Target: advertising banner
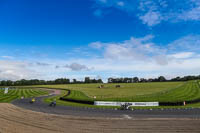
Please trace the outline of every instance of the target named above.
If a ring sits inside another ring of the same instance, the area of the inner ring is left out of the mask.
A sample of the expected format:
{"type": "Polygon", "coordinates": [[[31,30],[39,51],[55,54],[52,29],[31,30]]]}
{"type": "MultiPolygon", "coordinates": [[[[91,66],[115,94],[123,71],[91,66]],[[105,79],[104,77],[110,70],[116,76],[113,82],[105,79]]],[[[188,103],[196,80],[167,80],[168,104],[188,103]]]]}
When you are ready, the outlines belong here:
{"type": "Polygon", "coordinates": [[[101,106],[120,106],[126,103],[130,104],[130,106],[159,106],[159,102],[116,102],[102,101],[96,101],[95,100],[94,105],[101,106]]]}

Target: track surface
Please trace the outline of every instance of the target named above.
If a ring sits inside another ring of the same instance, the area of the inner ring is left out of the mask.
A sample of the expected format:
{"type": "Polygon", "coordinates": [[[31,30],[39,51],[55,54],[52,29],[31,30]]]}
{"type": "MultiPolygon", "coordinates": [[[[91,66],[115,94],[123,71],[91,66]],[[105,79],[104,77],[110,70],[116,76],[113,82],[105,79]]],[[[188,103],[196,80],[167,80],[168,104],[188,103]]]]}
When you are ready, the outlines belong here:
{"type": "Polygon", "coordinates": [[[42,102],[42,99],[49,96],[44,96],[36,99],[36,102],[32,105],[29,103],[30,99],[17,100],[12,103],[15,105],[9,104],[0,104],[0,132],[17,133],[33,133],[37,132],[46,133],[63,133],[67,132],[74,133],[132,133],[144,132],[159,133],[161,132],[170,133],[182,132],[185,133],[200,133],[200,109],[180,110],[143,110],[125,111],[106,109],[90,109],[77,107],[59,106],[54,108],[48,106],[48,104],[42,102]]]}
{"type": "Polygon", "coordinates": [[[50,96],[44,96],[36,98],[36,102],[33,104],[29,104],[30,98],[26,99],[22,99],[16,100],[13,102],[11,103],[19,107],[27,109],[34,111],[52,114],[61,115],[79,116],[82,117],[95,117],[114,118],[125,118],[129,119],[136,118],[188,118],[199,119],[200,117],[200,109],[166,109],[162,110],[158,109],[148,110],[139,110],[127,111],[108,109],[96,109],[77,107],[65,106],[61,106],[51,107],[47,104],[41,100],[50,96]]]}
{"type": "Polygon", "coordinates": [[[82,117],[63,115],[59,115],[37,112],[17,107],[11,104],[1,103],[0,106],[0,133],[142,133],[146,132],[151,133],[175,133],[179,132],[184,133],[200,133],[200,120],[196,119],[188,118],[135,118],[130,119],[124,118],[106,118],[82,117]]]}

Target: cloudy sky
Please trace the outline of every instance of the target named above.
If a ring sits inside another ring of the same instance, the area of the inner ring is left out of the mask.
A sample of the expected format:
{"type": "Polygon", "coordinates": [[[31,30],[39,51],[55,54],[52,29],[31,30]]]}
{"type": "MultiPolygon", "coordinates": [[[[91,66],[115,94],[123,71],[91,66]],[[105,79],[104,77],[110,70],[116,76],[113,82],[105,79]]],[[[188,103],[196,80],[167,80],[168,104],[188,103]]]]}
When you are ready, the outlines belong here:
{"type": "Polygon", "coordinates": [[[16,0],[0,0],[0,80],[32,79],[36,78],[49,80],[61,77],[83,79],[86,75],[95,78],[103,78],[105,82],[107,77],[133,77],[135,76],[148,78],[163,75],[169,78],[187,75],[200,75],[200,0],[16,0]]]}

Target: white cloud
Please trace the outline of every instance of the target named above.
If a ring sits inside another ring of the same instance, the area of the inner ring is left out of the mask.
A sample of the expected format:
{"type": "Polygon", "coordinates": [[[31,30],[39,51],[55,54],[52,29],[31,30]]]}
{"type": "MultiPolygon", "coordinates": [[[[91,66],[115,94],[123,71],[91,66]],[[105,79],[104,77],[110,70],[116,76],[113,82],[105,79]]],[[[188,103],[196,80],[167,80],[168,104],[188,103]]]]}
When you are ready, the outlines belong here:
{"type": "Polygon", "coordinates": [[[169,57],[179,59],[184,59],[193,57],[195,54],[196,53],[190,52],[179,52],[181,53],[177,53],[175,54],[169,55],[169,57]]]}
{"type": "Polygon", "coordinates": [[[35,64],[39,66],[49,66],[50,64],[42,62],[36,62],[35,64]]]}
{"type": "Polygon", "coordinates": [[[39,75],[37,72],[30,68],[31,67],[30,63],[19,61],[12,61],[0,60],[0,79],[3,80],[9,80],[7,79],[13,80],[17,80],[25,78],[28,79],[36,77],[40,76],[39,75]]]}
{"type": "Polygon", "coordinates": [[[98,0],[98,1],[103,3],[107,3],[107,0],[98,0]]]}
{"type": "Polygon", "coordinates": [[[158,47],[153,43],[152,42],[153,36],[151,35],[149,35],[142,38],[137,38],[131,37],[131,39],[130,40],[126,40],[122,42],[118,43],[112,43],[114,42],[108,43],[104,43],[98,42],[99,45],[104,46],[104,56],[106,59],[117,60],[140,61],[144,62],[153,60],[158,62],[158,63],[162,65],[167,64],[167,62],[165,64],[162,60],[162,63],[160,59],[162,57],[163,59],[166,58],[165,60],[167,61],[167,57],[165,57],[164,58],[166,50],[162,49],[163,48],[158,47]]]}
{"type": "Polygon", "coordinates": [[[158,24],[162,21],[162,17],[160,13],[158,12],[150,11],[148,12],[143,16],[138,17],[143,21],[143,23],[148,25],[149,26],[153,26],[158,24]]]}
{"type": "MultiPolygon", "coordinates": [[[[107,65],[104,63],[103,67],[97,66],[95,64],[95,70],[98,69],[106,70],[117,68],[119,68],[115,70],[132,70],[139,71],[138,68],[142,71],[148,71],[150,67],[154,68],[149,70],[152,71],[154,69],[159,71],[159,69],[157,68],[168,67],[173,68],[172,71],[178,70],[178,65],[186,63],[184,62],[196,61],[193,59],[197,59],[199,58],[198,54],[200,37],[198,36],[193,36],[191,35],[180,38],[169,44],[164,47],[160,47],[156,44],[152,42],[153,36],[149,35],[142,38],[137,38],[133,37],[132,36],[130,40],[126,40],[122,42],[114,42],[102,43],[104,48],[104,52],[103,50],[104,56],[104,62],[113,62],[114,65],[111,64],[107,65]],[[124,66],[121,65],[124,64],[124,66]],[[134,67],[137,66],[139,67],[134,67]]],[[[99,45],[102,42],[98,42],[99,45]]],[[[188,69],[191,68],[190,66],[188,69]]],[[[185,66],[182,67],[185,68],[185,66]]],[[[189,62],[187,65],[188,66],[189,62]]]]}
{"type": "Polygon", "coordinates": [[[157,55],[153,57],[155,60],[157,64],[164,66],[164,65],[168,65],[169,59],[166,55],[162,54],[164,55],[157,55]]]}
{"type": "MultiPolygon", "coordinates": [[[[200,1],[198,0],[184,0],[180,1],[174,0],[169,1],[165,0],[131,0],[127,1],[117,0],[93,0],[96,2],[96,6],[94,6],[98,9],[102,9],[101,11],[104,11],[110,7],[113,7],[128,13],[131,16],[137,16],[142,22],[142,23],[147,25],[150,27],[152,27],[161,23],[161,22],[168,21],[166,22],[176,23],[182,21],[200,21],[200,1]]],[[[101,13],[102,16],[102,12],[101,13]]]]}
{"type": "Polygon", "coordinates": [[[66,65],[63,67],[71,69],[73,71],[87,71],[92,70],[85,65],[80,64],[76,63],[73,63],[69,65],[66,65]]]}
{"type": "Polygon", "coordinates": [[[200,6],[199,6],[195,8],[190,9],[192,10],[186,11],[185,11],[181,14],[179,14],[178,18],[186,21],[187,20],[193,20],[200,21],[200,6]]]}
{"type": "Polygon", "coordinates": [[[144,0],[140,0],[142,1],[139,1],[139,5],[138,9],[145,12],[152,11],[154,11],[158,9],[158,7],[154,1],[152,0],[147,0],[149,1],[144,0]]]}
{"type": "Polygon", "coordinates": [[[60,63],[58,66],[58,64],[54,67],[57,69],[61,69],[65,68],[66,70],[66,68],[70,70],[71,71],[78,71],[76,72],[81,71],[89,71],[94,69],[95,68],[90,68],[87,66],[80,63],[74,63],[72,60],[67,62],[73,62],[70,64],[71,63],[63,65],[63,63],[60,63]]]}
{"type": "MultiPolygon", "coordinates": [[[[4,60],[0,60],[0,79],[7,79],[16,80],[24,78],[27,79],[37,78],[42,79],[53,79],[62,77],[83,79],[84,77],[89,75],[95,77],[98,75],[105,79],[111,76],[128,76],[152,77],[162,75],[169,77],[186,75],[193,74],[200,74],[200,55],[199,51],[200,41],[200,36],[196,35],[189,35],[176,40],[165,46],[164,48],[153,42],[155,37],[152,35],[148,35],[143,37],[138,38],[136,37],[132,37],[128,40],[120,42],[95,42],[90,44],[85,50],[86,51],[92,47],[96,49],[95,53],[104,55],[104,56],[97,58],[92,55],[92,56],[85,58],[87,56],[77,56],[66,60],[50,59],[40,59],[24,61],[4,60]],[[56,65],[59,69],[55,69],[56,65]]],[[[78,48],[73,52],[78,52],[83,51],[83,48],[78,48]]]]}
{"type": "Polygon", "coordinates": [[[1,56],[1,58],[8,59],[14,59],[14,57],[12,56],[1,56]]]}
{"type": "Polygon", "coordinates": [[[190,51],[194,51],[198,52],[200,49],[200,35],[187,35],[189,36],[185,36],[181,38],[176,40],[173,42],[168,45],[170,46],[168,46],[171,51],[176,51],[174,52],[181,51],[185,51],[183,52],[190,51]]]}
{"type": "Polygon", "coordinates": [[[103,46],[104,45],[100,42],[92,42],[94,43],[90,43],[89,46],[89,47],[97,49],[101,49],[103,46]]]}
{"type": "Polygon", "coordinates": [[[159,0],[159,5],[164,8],[167,8],[168,6],[167,1],[163,0],[159,0]]]}
{"type": "Polygon", "coordinates": [[[116,3],[118,4],[117,5],[124,7],[122,6],[124,6],[124,2],[120,1],[116,3]]]}
{"type": "Polygon", "coordinates": [[[76,74],[81,76],[78,76],[82,78],[86,75],[101,75],[104,79],[116,75],[114,76],[121,77],[126,76],[131,77],[135,76],[144,77],[156,77],[162,75],[166,76],[171,78],[172,77],[188,75],[193,74],[191,75],[196,75],[200,74],[200,58],[192,58],[182,59],[182,62],[177,62],[177,60],[170,60],[167,65],[161,65],[159,64],[155,61],[149,61],[143,62],[145,61],[127,60],[114,60],[104,58],[100,59],[91,59],[89,60],[85,59],[81,59],[77,62],[82,63],[82,62],[86,63],[88,66],[92,66],[96,68],[92,71],[88,71],[88,73],[78,73],[76,74]]]}

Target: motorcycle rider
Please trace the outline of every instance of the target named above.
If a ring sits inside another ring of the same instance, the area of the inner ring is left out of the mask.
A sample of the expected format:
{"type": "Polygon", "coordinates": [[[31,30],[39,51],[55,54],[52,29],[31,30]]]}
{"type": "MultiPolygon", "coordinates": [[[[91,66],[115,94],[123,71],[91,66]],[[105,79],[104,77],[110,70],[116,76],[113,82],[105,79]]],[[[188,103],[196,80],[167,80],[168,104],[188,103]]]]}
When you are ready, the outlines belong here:
{"type": "Polygon", "coordinates": [[[55,107],[56,105],[56,99],[55,99],[50,103],[50,107],[51,106],[55,107]]]}
{"type": "Polygon", "coordinates": [[[30,103],[34,103],[36,101],[35,98],[32,98],[30,102],[30,103]]]}

